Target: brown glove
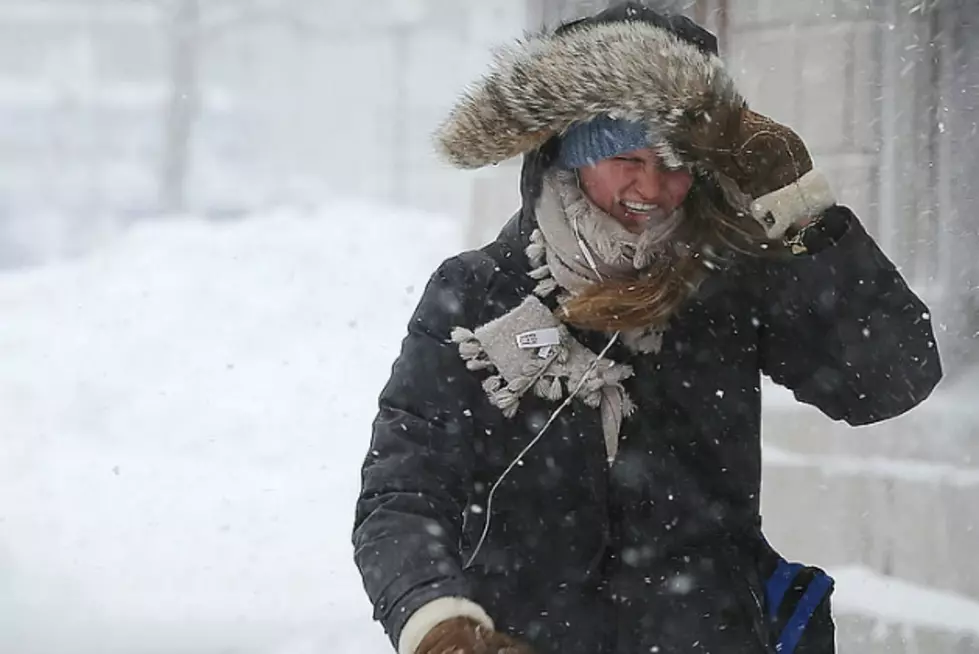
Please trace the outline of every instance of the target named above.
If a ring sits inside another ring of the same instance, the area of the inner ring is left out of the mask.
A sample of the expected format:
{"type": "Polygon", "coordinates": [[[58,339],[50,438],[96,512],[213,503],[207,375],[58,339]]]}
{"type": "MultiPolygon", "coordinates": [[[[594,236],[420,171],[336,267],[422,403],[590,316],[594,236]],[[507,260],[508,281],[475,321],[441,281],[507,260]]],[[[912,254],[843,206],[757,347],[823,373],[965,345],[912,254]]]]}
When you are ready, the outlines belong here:
{"type": "MultiPolygon", "coordinates": [[[[827,178],[814,168],[812,158],[800,136],[790,128],[741,105],[719,110],[702,112],[691,124],[687,133],[678,144],[683,152],[694,161],[729,178],[751,199],[750,214],[762,225],[769,238],[779,238],[795,252],[815,251],[791,241],[797,237],[798,231],[822,220],[824,211],[837,202],[827,178]]],[[[844,225],[836,232],[846,231],[844,225]]]]}
{"type": "Polygon", "coordinates": [[[435,626],[424,638],[414,654],[533,654],[532,650],[525,645],[519,643],[508,636],[489,629],[472,619],[465,617],[457,617],[442,622],[435,626]]]}
{"type": "Polygon", "coordinates": [[[708,164],[737,183],[742,192],[755,199],[791,184],[813,169],[812,157],[796,131],[744,106],[727,112],[718,112],[709,120],[700,119],[691,131],[689,149],[691,155],[708,164]]]}

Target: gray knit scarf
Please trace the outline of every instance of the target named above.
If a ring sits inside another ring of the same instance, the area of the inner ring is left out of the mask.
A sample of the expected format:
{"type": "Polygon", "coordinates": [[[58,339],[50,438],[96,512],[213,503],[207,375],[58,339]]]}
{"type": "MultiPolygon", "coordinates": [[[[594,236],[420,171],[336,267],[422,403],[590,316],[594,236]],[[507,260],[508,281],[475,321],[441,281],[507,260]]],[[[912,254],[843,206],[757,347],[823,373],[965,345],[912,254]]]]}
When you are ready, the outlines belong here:
{"type": "MultiPolygon", "coordinates": [[[[558,290],[561,301],[581,292],[591,285],[605,280],[630,276],[650,265],[668,246],[670,237],[683,219],[682,207],[676,210],[662,220],[654,222],[639,235],[628,231],[609,215],[594,205],[580,189],[575,172],[556,170],[545,175],[541,197],[536,210],[539,227],[532,235],[527,254],[534,269],[530,274],[539,281],[534,293],[543,298],[558,290]]],[[[662,342],[662,328],[649,328],[622,333],[623,342],[632,350],[643,353],[658,352],[662,342]]]]}
{"type": "MultiPolygon", "coordinates": [[[[617,453],[621,423],[636,408],[621,383],[633,375],[632,367],[609,360],[579,343],[540,298],[558,292],[558,302],[564,301],[591,285],[606,279],[629,275],[650,264],[665,245],[682,216],[675,213],[639,235],[627,231],[583,195],[573,172],[559,171],[546,175],[537,211],[539,227],[532,235],[526,253],[532,266],[530,275],[539,282],[533,292],[515,309],[473,330],[457,326],[450,334],[469,370],[488,372],[482,385],[491,403],[512,419],[516,414],[521,400],[528,391],[553,402],[573,392],[588,406],[599,409],[608,460],[612,461],[617,453]],[[525,338],[544,338],[548,333],[552,344],[528,347],[525,338]]],[[[652,329],[620,334],[624,343],[635,352],[659,351],[662,340],[662,330],[652,329]]]]}

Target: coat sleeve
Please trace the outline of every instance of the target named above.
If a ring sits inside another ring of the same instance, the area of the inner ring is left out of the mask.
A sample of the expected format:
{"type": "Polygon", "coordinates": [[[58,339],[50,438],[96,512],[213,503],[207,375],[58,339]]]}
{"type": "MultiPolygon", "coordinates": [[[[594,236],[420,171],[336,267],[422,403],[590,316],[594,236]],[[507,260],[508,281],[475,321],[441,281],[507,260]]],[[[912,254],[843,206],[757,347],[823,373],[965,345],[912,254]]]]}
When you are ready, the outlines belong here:
{"type": "Polygon", "coordinates": [[[462,521],[472,483],[473,450],[470,402],[480,388],[476,377],[466,368],[449,336],[451,329],[465,323],[466,302],[481,295],[473,289],[473,266],[456,257],[443,264],[430,280],[411,321],[390,378],[380,396],[371,445],[362,470],[362,489],[357,502],[353,539],[355,559],[374,610],[374,618],[382,623],[395,646],[410,616],[423,605],[440,598],[470,598],[470,588],[463,573],[459,550],[462,521]]]}
{"type": "Polygon", "coordinates": [[[828,416],[855,425],[865,425],[890,418],[912,409],[929,395],[942,376],[940,360],[928,310],[848,208],[833,205],[824,217],[844,226],[835,242],[812,254],[796,256],[789,260],[767,261],[761,266],[759,294],[759,344],[762,370],[777,383],[793,391],[798,400],[816,406],[828,416]]]}

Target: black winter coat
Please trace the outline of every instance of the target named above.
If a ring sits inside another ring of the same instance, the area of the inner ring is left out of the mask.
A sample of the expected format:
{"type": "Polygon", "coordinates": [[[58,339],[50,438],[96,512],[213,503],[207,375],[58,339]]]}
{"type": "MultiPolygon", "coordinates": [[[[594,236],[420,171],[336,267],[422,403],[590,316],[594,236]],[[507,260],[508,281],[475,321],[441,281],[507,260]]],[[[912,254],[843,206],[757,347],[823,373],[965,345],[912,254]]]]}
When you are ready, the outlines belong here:
{"type": "MultiPolygon", "coordinates": [[[[512,420],[488,402],[479,373],[468,370],[448,334],[458,325],[472,329],[515,308],[534,288],[524,250],[536,222],[531,210],[516,216],[490,246],[451,258],[435,272],[408,326],[408,335],[381,397],[356,514],[355,556],[376,614],[395,643],[413,610],[440,596],[463,596],[482,605],[501,629],[529,642],[541,654],[635,654],[642,652],[762,653],[771,650],[771,637],[763,617],[764,581],[776,558],[761,536],[759,516],[761,379],[763,373],[833,418],[858,426],[900,415],[927,397],[942,375],[928,311],[847,208],[836,206],[826,216],[846,226],[841,238],[821,252],[784,261],[751,260],[713,277],[671,322],[660,353],[639,355],[616,345],[608,358],[634,366],[635,376],[623,383],[639,409],[623,423],[619,456],[608,466],[598,412],[575,399],[495,493],[488,539],[470,568],[463,569],[485,525],[488,490],[554,411],[556,404],[527,393],[512,420]]],[[[607,343],[607,335],[577,331],[574,335],[596,353],[607,343]]]]}

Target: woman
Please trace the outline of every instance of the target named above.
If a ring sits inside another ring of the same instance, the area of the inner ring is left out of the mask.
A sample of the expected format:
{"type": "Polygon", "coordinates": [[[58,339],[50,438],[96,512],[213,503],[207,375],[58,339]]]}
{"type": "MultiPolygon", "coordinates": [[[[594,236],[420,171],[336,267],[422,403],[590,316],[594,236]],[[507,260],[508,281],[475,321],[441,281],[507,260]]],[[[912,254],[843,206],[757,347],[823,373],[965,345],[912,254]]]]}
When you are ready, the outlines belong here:
{"type": "Polygon", "coordinates": [[[539,654],[738,653],[834,651],[828,580],[820,570],[788,565],[767,544],[760,531],[760,375],[765,374],[832,418],[860,426],[902,414],[926,398],[942,375],[927,310],[849,210],[838,204],[798,134],[748,109],[717,58],[715,38],[685,18],[664,16],[629,2],[515,47],[455,109],[438,136],[444,153],[460,167],[478,167],[523,154],[522,208],[490,246],[450,258],[434,274],[408,327],[401,354],[382,393],[355,521],[356,560],[379,619],[402,654],[535,652],[539,654]]]}

